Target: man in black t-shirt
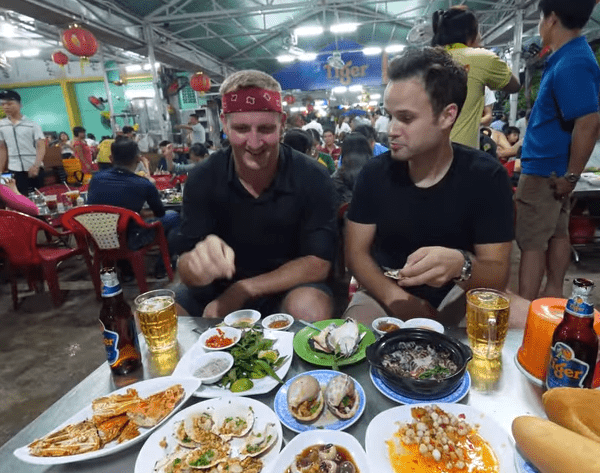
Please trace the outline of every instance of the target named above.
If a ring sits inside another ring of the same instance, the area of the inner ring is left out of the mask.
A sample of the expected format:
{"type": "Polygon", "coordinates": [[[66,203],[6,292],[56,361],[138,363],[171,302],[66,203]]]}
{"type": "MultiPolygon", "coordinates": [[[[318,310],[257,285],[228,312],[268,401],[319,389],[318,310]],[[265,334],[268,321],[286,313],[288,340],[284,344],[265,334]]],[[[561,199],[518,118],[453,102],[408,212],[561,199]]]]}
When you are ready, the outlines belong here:
{"type": "Polygon", "coordinates": [[[390,80],[384,95],[385,108],[390,115],[389,134],[390,151],[367,163],[358,178],[348,215],[346,253],[348,266],[364,290],[355,293],[346,314],[366,323],[386,314],[405,319],[420,317],[435,318],[446,324],[456,323],[463,314],[450,314],[443,309],[455,284],[465,290],[475,287],[505,289],[508,281],[511,244],[513,237],[512,195],[507,173],[499,163],[484,152],[450,142],[450,131],[461,110],[467,91],[467,74],[445,51],[432,48],[408,51],[390,63],[388,72],[390,80]],[[399,281],[383,275],[386,268],[399,269],[399,281]]]}
{"type": "Polygon", "coordinates": [[[177,300],[192,316],[223,317],[233,311],[244,308],[258,309],[264,315],[282,311],[305,320],[319,320],[332,317],[332,293],[325,283],[336,253],[336,212],[334,190],[326,169],[314,160],[279,142],[286,116],[282,110],[280,85],[270,76],[258,71],[240,71],[227,78],[221,86],[223,109],[221,121],[232,146],[215,153],[190,172],[184,191],[180,245],[183,253],[179,260],[178,269],[184,286],[176,291],[177,300]]]}

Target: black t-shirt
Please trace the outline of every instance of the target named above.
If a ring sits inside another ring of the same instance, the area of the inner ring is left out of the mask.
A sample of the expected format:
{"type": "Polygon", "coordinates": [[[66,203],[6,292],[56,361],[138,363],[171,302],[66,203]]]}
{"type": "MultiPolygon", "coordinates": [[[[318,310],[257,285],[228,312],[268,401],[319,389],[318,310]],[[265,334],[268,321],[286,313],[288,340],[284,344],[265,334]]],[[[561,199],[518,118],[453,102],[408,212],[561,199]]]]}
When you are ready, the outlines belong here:
{"type": "MultiPolygon", "coordinates": [[[[429,188],[417,188],[409,177],[407,163],[392,159],[389,152],[369,161],[365,166],[358,177],[348,215],[349,220],[359,223],[376,225],[376,232],[371,253],[378,265],[393,268],[402,268],[408,256],[419,248],[429,246],[439,246],[473,251],[475,245],[505,242],[513,240],[513,214],[512,193],[508,175],[502,165],[484,152],[453,143],[454,159],[447,173],[440,182],[429,188]]],[[[454,283],[450,283],[442,288],[422,286],[407,289],[411,294],[427,300],[436,308],[454,283]]]]}
{"type": "Polygon", "coordinates": [[[332,262],[336,252],[337,229],[335,195],[331,180],[325,167],[308,157],[283,144],[280,147],[278,171],[273,183],[257,199],[250,195],[240,182],[235,172],[231,148],[217,152],[198,165],[190,172],[185,189],[183,204],[181,232],[183,239],[181,251],[189,251],[209,234],[215,234],[224,240],[235,252],[236,280],[271,271],[292,260],[304,256],[313,255],[332,262]]]}

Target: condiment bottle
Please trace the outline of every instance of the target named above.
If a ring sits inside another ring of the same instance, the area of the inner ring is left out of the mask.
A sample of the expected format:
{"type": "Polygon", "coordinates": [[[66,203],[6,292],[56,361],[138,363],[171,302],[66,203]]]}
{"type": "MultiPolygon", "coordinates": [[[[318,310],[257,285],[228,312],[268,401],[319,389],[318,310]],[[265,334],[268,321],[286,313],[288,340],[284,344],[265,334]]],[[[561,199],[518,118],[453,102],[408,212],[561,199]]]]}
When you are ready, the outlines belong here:
{"type": "Polygon", "coordinates": [[[596,361],[598,354],[598,337],[593,328],[594,318],[594,306],[590,298],[595,284],[588,279],[578,278],[573,281],[573,290],[565,308],[563,319],[555,329],[552,340],[549,366],[547,371],[546,384],[548,389],[556,387],[579,387],[590,388],[592,383],[596,361]]]}
{"type": "Polygon", "coordinates": [[[141,355],[134,317],[130,307],[124,299],[121,287],[114,268],[106,268],[101,271],[102,289],[102,298],[103,302],[99,318],[102,328],[108,363],[114,375],[123,375],[138,369],[141,365],[141,355]]]}

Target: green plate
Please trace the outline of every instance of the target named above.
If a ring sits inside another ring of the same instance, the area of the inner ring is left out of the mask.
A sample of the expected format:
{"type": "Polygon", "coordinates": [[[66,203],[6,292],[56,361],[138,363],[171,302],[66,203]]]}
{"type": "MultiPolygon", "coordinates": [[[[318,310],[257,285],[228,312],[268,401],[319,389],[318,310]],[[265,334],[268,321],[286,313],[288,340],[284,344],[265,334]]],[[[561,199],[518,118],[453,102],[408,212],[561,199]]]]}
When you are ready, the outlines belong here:
{"type": "MultiPolygon", "coordinates": [[[[293,346],[296,354],[305,361],[315,365],[331,367],[333,365],[334,355],[313,350],[308,343],[309,338],[318,333],[316,330],[309,327],[305,327],[296,334],[293,340],[293,346]]],[[[356,363],[366,358],[366,347],[375,342],[376,338],[372,331],[367,328],[363,325],[359,323],[359,333],[367,332],[361,341],[358,350],[350,357],[346,359],[342,358],[338,359],[337,365],[341,366],[356,363]]],[[[338,326],[345,322],[343,319],[330,319],[312,323],[320,329],[323,329],[334,322],[338,326]]]]}

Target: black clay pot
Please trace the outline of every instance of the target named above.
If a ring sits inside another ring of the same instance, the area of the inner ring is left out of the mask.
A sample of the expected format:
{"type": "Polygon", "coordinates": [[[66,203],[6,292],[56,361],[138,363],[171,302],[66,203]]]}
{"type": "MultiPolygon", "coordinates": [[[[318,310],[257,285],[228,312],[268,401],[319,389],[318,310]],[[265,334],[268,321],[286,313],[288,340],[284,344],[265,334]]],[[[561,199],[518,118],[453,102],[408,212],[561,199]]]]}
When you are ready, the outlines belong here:
{"type": "Polygon", "coordinates": [[[455,390],[463,377],[469,361],[472,357],[472,351],[467,345],[449,336],[431,330],[415,328],[397,330],[385,335],[373,344],[367,347],[366,354],[369,363],[378,370],[384,381],[390,388],[407,397],[420,400],[443,397],[455,390]],[[443,349],[449,352],[451,360],[457,365],[459,371],[448,377],[440,380],[434,379],[417,379],[410,377],[401,377],[382,366],[383,356],[397,351],[400,342],[410,342],[410,341],[428,344],[437,349],[443,349]]]}

